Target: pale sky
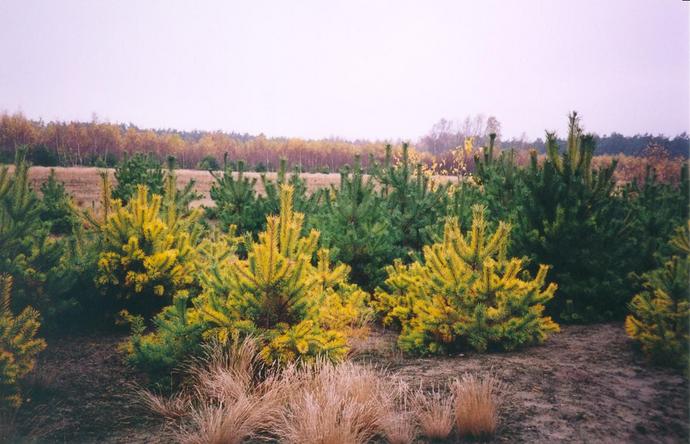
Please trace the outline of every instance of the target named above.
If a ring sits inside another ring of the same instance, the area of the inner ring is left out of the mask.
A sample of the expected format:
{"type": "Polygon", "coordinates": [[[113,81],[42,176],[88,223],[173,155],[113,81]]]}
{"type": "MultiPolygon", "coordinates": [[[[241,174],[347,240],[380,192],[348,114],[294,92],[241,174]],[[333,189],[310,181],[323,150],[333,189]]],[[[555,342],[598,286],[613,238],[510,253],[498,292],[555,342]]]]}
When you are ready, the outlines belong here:
{"type": "Polygon", "coordinates": [[[20,111],[32,119],[90,120],[94,112],[104,121],[133,123],[141,127],[236,131],[273,136],[417,139],[442,117],[459,120],[470,114],[494,115],[502,122],[504,135],[538,137],[548,128],[564,134],[567,113],[575,108],[583,117],[584,129],[602,134],[615,131],[627,134],[646,132],[674,135],[690,129],[690,2],[675,0],[643,0],[353,1],[126,1],[0,0],[0,111],[20,111]]]}

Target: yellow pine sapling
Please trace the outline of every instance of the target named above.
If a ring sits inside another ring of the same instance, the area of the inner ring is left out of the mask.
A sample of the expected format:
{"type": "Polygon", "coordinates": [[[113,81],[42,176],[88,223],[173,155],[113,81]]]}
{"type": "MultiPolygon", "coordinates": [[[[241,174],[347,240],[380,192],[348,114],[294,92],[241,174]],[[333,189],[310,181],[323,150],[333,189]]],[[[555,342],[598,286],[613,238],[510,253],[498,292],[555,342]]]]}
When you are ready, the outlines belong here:
{"type": "Polygon", "coordinates": [[[125,207],[118,199],[107,203],[105,220],[100,224],[101,243],[96,281],[98,286],[121,301],[124,308],[149,316],[165,305],[169,304],[178,291],[187,290],[195,281],[196,232],[194,225],[201,215],[199,211],[180,212],[176,203],[175,189],[167,190],[165,196],[149,195],[147,188],[140,185],[125,207]]]}
{"type": "Polygon", "coordinates": [[[397,263],[387,269],[389,276],[385,283],[390,291],[377,290],[375,306],[383,314],[385,323],[399,322],[402,329],[398,342],[402,350],[423,354],[447,352],[469,348],[479,351],[495,348],[511,350],[524,345],[543,342],[550,333],[560,330],[550,317],[543,316],[544,304],[553,298],[556,287],[555,283],[546,284],[547,265],[541,265],[534,279],[523,268],[523,260],[515,258],[506,258],[510,229],[508,224],[501,222],[493,233],[488,232],[484,206],[475,205],[471,230],[467,233],[462,232],[456,218],[446,222],[442,241],[423,247],[423,259],[407,266],[397,263]]]}
{"type": "Polygon", "coordinates": [[[644,290],[635,296],[629,304],[631,314],[626,318],[625,327],[627,333],[639,346],[648,359],[659,364],[675,367],[688,368],[690,334],[689,333],[690,307],[688,285],[690,278],[690,221],[687,227],[680,227],[670,243],[676,252],[661,267],[644,274],[644,290]]]}
{"type": "Polygon", "coordinates": [[[327,251],[317,251],[319,233],[314,229],[306,236],[301,236],[304,214],[294,212],[292,207],[293,187],[283,184],[280,193],[280,215],[267,217],[266,231],[259,234],[258,240],[247,245],[247,259],[231,261],[222,270],[214,266],[202,276],[203,293],[195,302],[195,316],[208,327],[204,336],[226,340],[251,335],[260,337],[264,346],[260,354],[266,362],[289,362],[297,359],[308,360],[320,356],[336,361],[344,357],[347,351],[345,328],[362,316],[366,296],[355,286],[349,285],[346,280],[349,268],[343,264],[331,269],[327,251]],[[316,266],[312,262],[315,254],[319,257],[316,266]]]}
{"type": "Polygon", "coordinates": [[[12,285],[12,278],[8,275],[0,275],[0,409],[18,407],[22,400],[18,385],[19,381],[31,371],[35,365],[36,355],[46,347],[45,341],[35,337],[40,325],[40,314],[36,310],[29,306],[23,309],[20,314],[15,316],[10,309],[10,297],[12,285]]]}

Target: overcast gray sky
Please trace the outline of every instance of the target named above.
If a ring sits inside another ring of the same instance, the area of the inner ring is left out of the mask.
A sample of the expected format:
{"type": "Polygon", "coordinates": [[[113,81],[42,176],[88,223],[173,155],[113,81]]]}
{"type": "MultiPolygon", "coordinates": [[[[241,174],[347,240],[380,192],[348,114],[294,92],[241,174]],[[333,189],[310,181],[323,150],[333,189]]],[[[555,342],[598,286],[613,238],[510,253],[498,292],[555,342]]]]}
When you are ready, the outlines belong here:
{"type": "Polygon", "coordinates": [[[676,134],[689,129],[690,2],[669,0],[373,1],[126,1],[0,0],[0,110],[20,111],[30,118],[89,121],[93,113],[110,122],[130,122],[143,127],[237,131],[274,136],[373,138],[418,138],[439,118],[460,119],[469,114],[495,115],[502,123],[504,135],[538,137],[547,128],[564,133],[567,113],[574,108],[582,114],[585,129],[603,134],[614,131],[630,134],[641,132],[676,134]]]}

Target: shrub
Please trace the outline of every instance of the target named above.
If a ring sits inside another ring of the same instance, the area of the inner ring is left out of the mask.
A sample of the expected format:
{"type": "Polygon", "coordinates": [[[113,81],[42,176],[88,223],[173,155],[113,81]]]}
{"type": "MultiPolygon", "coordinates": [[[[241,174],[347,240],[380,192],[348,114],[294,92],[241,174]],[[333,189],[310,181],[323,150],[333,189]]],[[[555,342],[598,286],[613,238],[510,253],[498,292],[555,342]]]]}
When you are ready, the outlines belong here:
{"type": "Polygon", "coordinates": [[[30,148],[28,152],[28,157],[31,162],[36,165],[52,167],[53,166],[58,166],[60,162],[59,156],[57,152],[50,149],[44,145],[36,145],[30,148]]]}
{"type": "Polygon", "coordinates": [[[660,181],[655,169],[648,165],[640,183],[637,178],[623,188],[623,197],[631,215],[629,223],[632,227],[631,234],[625,241],[635,249],[636,254],[631,271],[640,274],[657,268],[659,255],[666,257],[674,252],[667,241],[672,237],[676,228],[688,220],[688,202],[690,202],[690,184],[688,180],[688,162],[683,162],[680,171],[678,183],[674,184],[660,181]]]}
{"type": "Polygon", "coordinates": [[[314,218],[314,223],[322,234],[321,239],[322,243],[333,251],[334,258],[351,266],[351,280],[366,289],[370,290],[382,284],[385,276],[384,266],[392,263],[393,259],[402,255],[396,245],[399,241],[396,237],[385,208],[386,202],[377,194],[373,180],[364,178],[359,159],[357,156],[353,171],[342,170],[339,189],[334,187],[328,191],[323,208],[314,218]]]}
{"type": "Polygon", "coordinates": [[[195,282],[194,267],[197,231],[193,226],[201,214],[196,210],[183,215],[178,212],[174,188],[166,194],[165,199],[159,195],[149,196],[147,187],[140,185],[130,202],[124,207],[118,200],[112,201],[112,207],[105,210],[106,218],[100,227],[100,249],[98,261],[97,285],[108,296],[117,300],[120,307],[150,317],[162,307],[171,303],[174,295],[181,291],[190,290],[195,282]]]}
{"type": "Polygon", "coordinates": [[[343,264],[331,269],[327,254],[321,253],[316,267],[312,265],[312,258],[316,252],[319,233],[313,229],[308,236],[301,236],[304,215],[292,211],[293,188],[283,184],[281,194],[281,215],[268,217],[266,231],[259,234],[258,242],[252,241],[247,247],[247,259],[234,261],[228,264],[227,274],[223,275],[215,268],[204,276],[206,290],[196,304],[200,319],[210,325],[206,335],[214,336],[224,340],[246,335],[259,335],[264,341],[262,356],[268,361],[288,362],[298,358],[309,360],[322,355],[334,360],[340,360],[348,350],[341,332],[327,328],[321,321],[319,313],[320,304],[334,294],[339,294],[341,284],[345,284],[348,268],[343,264]]]}
{"type": "Polygon", "coordinates": [[[213,156],[207,154],[197,165],[197,169],[204,170],[213,171],[217,171],[221,169],[218,160],[213,156]]]}
{"type": "Polygon", "coordinates": [[[644,290],[635,296],[629,304],[630,314],[626,319],[625,326],[627,334],[635,341],[649,360],[659,364],[684,368],[688,367],[690,333],[690,307],[688,285],[690,278],[690,243],[689,239],[690,223],[687,228],[680,228],[671,242],[676,254],[672,256],[659,268],[644,274],[644,290]]]}
{"type": "Polygon", "coordinates": [[[40,315],[33,307],[25,307],[18,316],[13,315],[10,306],[11,299],[12,279],[9,275],[0,275],[0,410],[7,408],[18,407],[22,402],[19,386],[19,381],[29,373],[34,367],[37,354],[44,349],[46,345],[44,340],[35,337],[40,325],[39,319],[40,315]]]}
{"type": "MultiPolygon", "coordinates": [[[[146,323],[143,317],[132,315],[126,311],[120,314],[123,321],[130,324],[132,334],[120,348],[127,354],[128,362],[147,372],[156,383],[169,382],[170,371],[187,358],[195,356],[200,352],[203,344],[202,334],[206,326],[190,308],[192,298],[188,290],[175,292],[172,305],[165,307],[153,320],[154,333],[146,333],[146,323]]],[[[239,239],[230,234],[212,232],[210,236],[200,242],[196,249],[197,253],[194,274],[201,274],[213,268],[215,273],[222,274],[226,273],[231,262],[236,259],[235,252],[239,239]]],[[[212,274],[218,278],[217,274],[212,274]]]]}
{"type": "Polygon", "coordinates": [[[54,169],[51,170],[48,180],[41,184],[40,219],[49,224],[51,234],[58,235],[64,235],[72,233],[78,221],[75,210],[73,208],[70,196],[66,192],[63,184],[56,179],[54,169]]]}
{"type": "Polygon", "coordinates": [[[454,381],[453,388],[455,399],[455,421],[459,435],[485,438],[494,434],[498,423],[498,410],[496,392],[500,385],[496,380],[490,377],[481,379],[465,374],[462,379],[454,381]]]}
{"type": "Polygon", "coordinates": [[[29,166],[25,160],[26,150],[21,148],[16,153],[14,173],[10,173],[8,167],[0,168],[0,246],[0,273],[6,273],[13,276],[15,292],[13,299],[13,308],[19,310],[29,305],[36,307],[45,318],[54,320],[75,309],[76,301],[66,292],[76,277],[70,267],[73,253],[65,248],[65,241],[50,238],[47,224],[40,219],[42,204],[29,186],[28,174],[29,166]]]}
{"type": "Polygon", "coordinates": [[[125,156],[121,162],[116,166],[115,175],[117,183],[112,192],[113,198],[118,199],[125,203],[136,193],[139,186],[144,185],[153,194],[163,195],[164,174],[159,161],[154,160],[152,156],[139,153],[129,157],[125,156]]]}
{"type": "Polygon", "coordinates": [[[627,274],[635,270],[632,262],[637,254],[634,243],[630,241],[632,230],[627,221],[633,216],[620,195],[615,193],[615,182],[613,178],[616,162],[598,169],[592,168],[592,158],[595,147],[594,136],[582,134],[577,113],[570,115],[569,132],[566,151],[559,155],[557,140],[553,133],[547,133],[547,157],[541,165],[533,151],[530,166],[524,171],[525,201],[521,206],[513,238],[513,254],[529,257],[533,273],[541,262],[552,265],[552,277],[560,288],[548,311],[566,321],[597,321],[622,317],[630,292],[627,274]]]}
{"type": "MultiPolygon", "coordinates": [[[[317,191],[309,195],[307,192],[307,186],[306,182],[302,177],[298,169],[293,169],[292,173],[288,174],[287,167],[287,160],[281,157],[276,180],[267,179],[266,173],[260,176],[262,185],[265,192],[265,196],[260,196],[259,201],[265,215],[277,214],[281,209],[281,196],[283,185],[289,185],[292,189],[292,204],[295,210],[307,216],[317,213],[319,209],[320,200],[322,195],[321,191],[317,191]]],[[[308,225],[302,228],[308,228],[308,225]]]]}
{"type": "Polygon", "coordinates": [[[482,155],[475,155],[476,174],[474,178],[481,189],[481,203],[485,205],[494,219],[513,223],[519,212],[523,211],[522,206],[526,204],[524,195],[525,191],[522,172],[516,163],[514,150],[500,152],[499,156],[494,155],[496,134],[490,134],[489,147],[484,147],[482,155]]]}
{"type": "Polygon", "coordinates": [[[443,241],[423,248],[423,259],[405,267],[399,263],[388,268],[387,291],[378,289],[376,295],[378,312],[385,314],[384,323],[399,321],[403,331],[397,341],[402,350],[426,354],[469,348],[482,351],[492,346],[509,350],[525,345],[544,341],[551,332],[558,331],[558,326],[548,317],[543,316],[544,304],[553,298],[556,286],[552,283],[545,287],[548,266],[542,265],[534,279],[523,271],[523,260],[506,258],[510,226],[501,222],[493,234],[487,232],[484,207],[475,205],[471,230],[466,234],[462,233],[455,218],[446,222],[443,241]]]}
{"type": "Polygon", "coordinates": [[[245,238],[247,257],[242,260],[233,254],[239,239],[206,244],[197,260],[202,293],[193,300],[193,307],[185,308],[187,302],[178,301],[175,308],[166,308],[156,320],[157,330],[142,337],[143,328],[137,329],[128,346],[133,360],[144,363],[150,368],[164,369],[189,356],[198,345],[187,341],[191,332],[202,331],[202,341],[236,342],[247,336],[255,336],[262,343],[261,356],[268,363],[278,362],[283,365],[296,360],[307,362],[321,357],[336,361],[341,360],[348,351],[346,340],[349,329],[360,325],[362,320],[367,318],[366,294],[347,281],[348,266],[340,264],[332,268],[327,250],[316,251],[319,233],[314,230],[307,236],[300,235],[304,215],[292,211],[292,188],[286,185],[282,187],[280,215],[268,217],[266,231],[259,234],[258,241],[245,238]],[[318,258],[316,265],[312,263],[315,253],[318,258]],[[146,344],[153,344],[150,354],[146,344]],[[178,339],[175,332],[186,335],[178,339]],[[169,353],[164,350],[177,350],[169,353]]]}
{"type": "Polygon", "coordinates": [[[417,164],[415,169],[410,159],[408,144],[403,144],[402,151],[402,156],[399,162],[393,164],[390,144],[386,148],[386,154],[384,166],[372,165],[373,175],[379,183],[381,188],[381,193],[390,215],[391,228],[398,231],[396,238],[400,243],[400,247],[409,251],[417,252],[430,240],[429,233],[445,210],[448,186],[434,184],[427,175],[423,173],[421,164],[417,164]]]}
{"type": "Polygon", "coordinates": [[[207,209],[207,213],[210,217],[218,219],[222,228],[235,226],[240,233],[248,232],[254,234],[258,233],[265,225],[265,212],[255,189],[257,178],[250,179],[244,176],[244,162],[239,160],[236,177],[231,168],[226,168],[222,174],[211,172],[215,182],[210,189],[210,195],[216,206],[207,209]]]}
{"type": "Polygon", "coordinates": [[[256,193],[257,178],[248,179],[244,174],[244,161],[237,161],[237,175],[234,174],[226,158],[224,174],[217,174],[212,172],[215,182],[210,191],[210,196],[214,200],[215,208],[206,209],[209,217],[219,219],[221,227],[225,229],[232,226],[236,226],[238,233],[248,233],[255,236],[266,227],[266,216],[280,212],[280,190],[283,185],[290,185],[293,189],[293,205],[297,211],[307,214],[312,214],[316,212],[320,196],[318,192],[311,196],[307,196],[307,186],[296,169],[291,175],[287,175],[287,163],[285,159],[281,160],[276,180],[269,179],[265,173],[260,176],[262,186],[264,190],[264,196],[256,193]]]}

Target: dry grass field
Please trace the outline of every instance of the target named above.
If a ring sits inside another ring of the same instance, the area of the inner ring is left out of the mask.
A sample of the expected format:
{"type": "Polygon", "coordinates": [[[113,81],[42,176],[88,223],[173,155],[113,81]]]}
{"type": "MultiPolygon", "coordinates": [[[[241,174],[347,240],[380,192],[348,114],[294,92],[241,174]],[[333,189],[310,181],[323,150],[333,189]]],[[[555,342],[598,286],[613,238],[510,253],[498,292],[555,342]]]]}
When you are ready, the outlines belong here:
{"type": "MultiPolygon", "coordinates": [[[[33,189],[38,190],[43,182],[47,180],[51,170],[54,169],[58,181],[63,182],[67,191],[73,198],[76,204],[83,208],[97,207],[100,200],[100,180],[99,173],[105,169],[90,167],[48,167],[34,166],[29,169],[29,176],[33,189]]],[[[192,206],[213,206],[214,202],[210,198],[209,192],[214,182],[212,175],[208,171],[176,169],[178,183],[180,187],[192,180],[196,183],[195,189],[203,197],[194,202],[192,206]]],[[[306,180],[309,192],[319,189],[338,185],[340,178],[339,174],[303,173],[302,177],[306,180]]],[[[260,178],[261,174],[254,172],[246,172],[245,177],[257,179],[257,192],[263,194],[264,190],[260,178]]],[[[437,176],[436,180],[441,182],[456,181],[456,177],[448,176],[437,176]]],[[[276,180],[277,172],[265,173],[268,179],[276,180]]],[[[114,184],[114,169],[107,169],[108,172],[114,184]]]]}

